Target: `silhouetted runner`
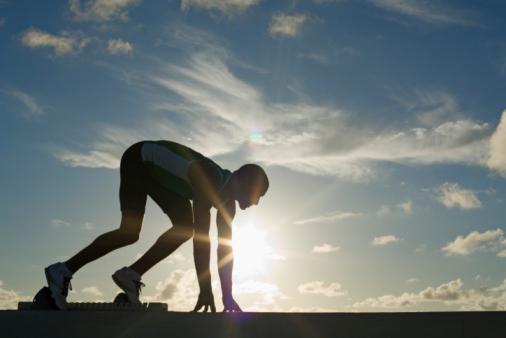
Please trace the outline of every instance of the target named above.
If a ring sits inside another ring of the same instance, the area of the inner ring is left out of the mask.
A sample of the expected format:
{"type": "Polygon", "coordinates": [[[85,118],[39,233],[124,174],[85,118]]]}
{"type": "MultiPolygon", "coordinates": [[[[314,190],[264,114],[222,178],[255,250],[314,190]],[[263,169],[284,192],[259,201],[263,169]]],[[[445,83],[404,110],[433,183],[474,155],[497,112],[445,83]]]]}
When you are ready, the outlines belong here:
{"type": "Polygon", "coordinates": [[[244,165],[234,172],[224,169],[205,156],[183,145],[168,141],[143,141],[130,146],[122,156],[120,167],[121,180],[119,194],[122,215],[120,228],[100,235],[89,245],[65,262],[55,263],[45,268],[46,279],[58,309],[67,309],[66,299],[73,274],[86,264],[116,249],[136,242],[139,238],[148,194],[158,204],[171,220],[173,227],[162,234],[151,248],[131,266],[121,268],[112,275],[113,280],[126,294],[130,302],[139,303],[139,295],[142,284],[141,276],[147,271],[174,251],[183,243],[193,237],[194,251],[194,259],[200,291],[197,303],[193,311],[216,311],[211,287],[210,262],[210,211],[212,207],[217,208],[218,252],[218,266],[223,298],[224,311],[241,311],[232,294],[232,282],[233,254],[231,242],[232,236],[232,223],[236,210],[236,200],[242,210],[256,204],[267,191],[269,184],[266,174],[260,166],[253,164],[244,165]]]}

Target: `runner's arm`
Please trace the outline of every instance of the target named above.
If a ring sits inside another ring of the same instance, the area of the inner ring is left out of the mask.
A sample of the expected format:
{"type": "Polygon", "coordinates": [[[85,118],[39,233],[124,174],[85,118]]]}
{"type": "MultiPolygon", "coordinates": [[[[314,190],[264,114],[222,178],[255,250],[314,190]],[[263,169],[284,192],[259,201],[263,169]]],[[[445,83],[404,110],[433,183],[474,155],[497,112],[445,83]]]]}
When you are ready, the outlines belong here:
{"type": "Polygon", "coordinates": [[[217,213],[216,221],[218,233],[218,247],[217,251],[218,263],[218,268],[223,296],[232,294],[232,275],[234,259],[233,255],[232,236],[232,222],[235,215],[235,201],[231,201],[221,209],[217,213]]]}
{"type": "Polygon", "coordinates": [[[211,311],[215,313],[215,308],[211,285],[210,262],[210,240],[209,236],[210,222],[210,210],[212,206],[213,192],[216,179],[213,170],[202,163],[197,162],[191,165],[188,175],[192,186],[194,196],[193,201],[194,227],[194,236],[193,240],[194,250],[194,260],[200,291],[198,302],[193,311],[197,311],[204,306],[204,312],[207,312],[209,306],[211,307],[211,311]]]}

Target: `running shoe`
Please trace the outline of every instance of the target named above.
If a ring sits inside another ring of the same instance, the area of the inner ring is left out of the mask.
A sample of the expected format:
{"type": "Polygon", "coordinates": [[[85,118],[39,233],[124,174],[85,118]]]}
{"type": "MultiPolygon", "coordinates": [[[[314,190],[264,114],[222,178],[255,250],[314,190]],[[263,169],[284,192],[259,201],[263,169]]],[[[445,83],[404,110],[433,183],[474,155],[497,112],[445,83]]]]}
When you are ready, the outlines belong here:
{"type": "Polygon", "coordinates": [[[141,288],[145,286],[145,284],[141,282],[141,276],[135,271],[128,267],[123,267],[117,271],[111,276],[116,285],[124,291],[128,298],[129,302],[133,304],[137,304],[141,303],[139,299],[141,288]]]}
{"type": "Polygon", "coordinates": [[[69,289],[72,290],[71,280],[72,278],[72,272],[66,267],[64,263],[59,262],[49,266],[45,268],[45,273],[48,286],[51,292],[51,296],[54,300],[57,307],[61,310],[68,310],[68,305],[66,299],[69,289]]]}

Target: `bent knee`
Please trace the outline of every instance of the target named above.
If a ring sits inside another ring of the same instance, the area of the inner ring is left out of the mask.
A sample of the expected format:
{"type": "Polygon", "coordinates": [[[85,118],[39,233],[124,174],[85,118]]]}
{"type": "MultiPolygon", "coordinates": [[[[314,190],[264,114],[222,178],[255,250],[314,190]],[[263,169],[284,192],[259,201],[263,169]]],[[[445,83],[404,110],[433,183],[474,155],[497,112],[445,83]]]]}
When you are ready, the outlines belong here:
{"type": "Polygon", "coordinates": [[[186,241],[191,239],[193,237],[194,233],[194,231],[192,227],[184,227],[180,226],[182,227],[177,227],[177,232],[178,236],[182,241],[186,241]]]}
{"type": "Polygon", "coordinates": [[[127,232],[119,230],[118,232],[119,236],[119,241],[120,239],[121,244],[125,245],[129,245],[134,243],[138,241],[139,239],[139,233],[137,232],[127,232]]]}

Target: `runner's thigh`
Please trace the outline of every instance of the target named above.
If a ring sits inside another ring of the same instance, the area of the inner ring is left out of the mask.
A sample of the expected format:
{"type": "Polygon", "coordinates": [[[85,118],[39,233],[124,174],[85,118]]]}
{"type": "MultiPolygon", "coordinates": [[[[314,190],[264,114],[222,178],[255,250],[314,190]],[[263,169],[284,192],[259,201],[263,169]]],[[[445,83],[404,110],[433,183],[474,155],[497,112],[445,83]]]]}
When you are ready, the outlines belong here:
{"type": "Polygon", "coordinates": [[[158,185],[153,185],[148,189],[148,194],[168,216],[174,226],[188,227],[193,228],[193,212],[190,200],[158,185]]]}

